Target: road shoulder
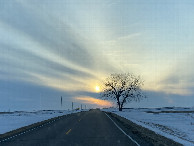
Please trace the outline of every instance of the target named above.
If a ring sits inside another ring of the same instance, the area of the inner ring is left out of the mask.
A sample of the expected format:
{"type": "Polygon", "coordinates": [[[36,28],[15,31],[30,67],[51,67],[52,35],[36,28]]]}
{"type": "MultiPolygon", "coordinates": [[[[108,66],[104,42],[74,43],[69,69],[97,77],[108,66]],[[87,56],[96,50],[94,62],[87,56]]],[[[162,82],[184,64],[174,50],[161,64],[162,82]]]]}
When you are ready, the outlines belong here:
{"type": "Polygon", "coordinates": [[[141,145],[146,145],[163,146],[170,146],[168,145],[175,146],[180,146],[182,145],[172,140],[158,134],[148,129],[134,123],[130,121],[129,120],[119,116],[113,113],[107,112],[105,113],[108,114],[114,122],[118,124],[122,129],[124,131],[134,139],[141,145]]]}

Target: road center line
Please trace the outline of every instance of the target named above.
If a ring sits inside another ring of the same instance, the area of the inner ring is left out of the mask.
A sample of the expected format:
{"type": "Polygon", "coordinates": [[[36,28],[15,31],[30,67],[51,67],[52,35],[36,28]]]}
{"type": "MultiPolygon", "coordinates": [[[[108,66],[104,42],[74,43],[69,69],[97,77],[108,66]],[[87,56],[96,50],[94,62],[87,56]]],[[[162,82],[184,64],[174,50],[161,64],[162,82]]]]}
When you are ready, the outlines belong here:
{"type": "Polygon", "coordinates": [[[69,129],[66,133],[67,136],[71,131],[71,129],[69,129]]]}
{"type": "Polygon", "coordinates": [[[105,113],[107,117],[111,120],[120,131],[124,134],[132,141],[138,146],[141,146],[133,139],[120,128],[109,116],[105,113]]]}

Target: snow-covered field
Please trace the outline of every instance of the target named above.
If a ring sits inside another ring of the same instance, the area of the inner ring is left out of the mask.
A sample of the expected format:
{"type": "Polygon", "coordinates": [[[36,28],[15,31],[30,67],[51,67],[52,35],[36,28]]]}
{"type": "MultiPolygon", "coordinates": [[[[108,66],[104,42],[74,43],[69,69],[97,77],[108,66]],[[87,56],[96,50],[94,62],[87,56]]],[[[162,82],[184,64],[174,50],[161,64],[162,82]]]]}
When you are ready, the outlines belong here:
{"type": "Polygon", "coordinates": [[[157,109],[125,109],[121,112],[118,111],[118,109],[102,109],[105,111],[112,112],[125,118],[130,120],[135,123],[151,130],[159,134],[174,140],[184,145],[194,145],[194,108],[159,108],[157,109]]]}
{"type": "Polygon", "coordinates": [[[30,112],[22,112],[24,111],[19,112],[3,113],[0,112],[0,134],[3,134],[10,131],[26,126],[31,125],[31,124],[46,120],[52,118],[59,116],[65,115],[77,112],[80,112],[78,111],[72,111],[48,110],[40,110],[42,111],[30,112]]]}

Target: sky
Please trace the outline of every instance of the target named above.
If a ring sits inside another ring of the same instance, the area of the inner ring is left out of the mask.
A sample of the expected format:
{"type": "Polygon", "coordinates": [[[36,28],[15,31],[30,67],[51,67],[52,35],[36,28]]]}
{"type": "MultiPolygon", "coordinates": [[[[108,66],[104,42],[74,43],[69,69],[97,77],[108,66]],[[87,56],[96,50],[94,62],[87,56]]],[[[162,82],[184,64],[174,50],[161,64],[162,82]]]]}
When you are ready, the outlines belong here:
{"type": "Polygon", "coordinates": [[[132,73],[136,75],[140,75],[144,82],[143,88],[148,98],[139,103],[130,103],[125,107],[151,107],[174,106],[181,106],[190,107],[194,106],[194,69],[191,64],[194,64],[194,15],[194,2],[191,0],[138,0],[61,0],[41,0],[0,0],[0,107],[1,111],[11,110],[61,109],[71,109],[71,103],[74,102],[75,107],[79,107],[81,103],[89,108],[114,106],[111,102],[103,101],[98,98],[99,94],[94,88],[100,85],[104,79],[113,73],[132,73]],[[63,106],[60,108],[60,101],[61,95],[63,98],[63,106]]]}

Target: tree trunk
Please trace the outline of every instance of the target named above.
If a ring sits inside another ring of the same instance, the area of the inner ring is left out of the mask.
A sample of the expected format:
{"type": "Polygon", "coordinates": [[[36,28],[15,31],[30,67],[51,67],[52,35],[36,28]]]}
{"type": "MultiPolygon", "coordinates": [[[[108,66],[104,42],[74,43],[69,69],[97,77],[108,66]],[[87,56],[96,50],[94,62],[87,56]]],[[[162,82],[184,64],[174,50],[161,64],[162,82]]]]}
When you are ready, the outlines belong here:
{"type": "Polygon", "coordinates": [[[123,107],[123,103],[121,103],[120,106],[120,110],[118,111],[122,111],[123,107]]]}
{"type": "Polygon", "coordinates": [[[119,110],[120,111],[122,111],[122,107],[120,103],[121,102],[118,102],[119,110]]]}
{"type": "Polygon", "coordinates": [[[119,107],[119,111],[122,111],[122,107],[120,101],[119,100],[119,96],[117,94],[117,103],[119,107]]]}

